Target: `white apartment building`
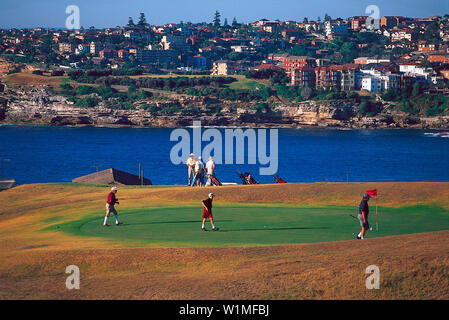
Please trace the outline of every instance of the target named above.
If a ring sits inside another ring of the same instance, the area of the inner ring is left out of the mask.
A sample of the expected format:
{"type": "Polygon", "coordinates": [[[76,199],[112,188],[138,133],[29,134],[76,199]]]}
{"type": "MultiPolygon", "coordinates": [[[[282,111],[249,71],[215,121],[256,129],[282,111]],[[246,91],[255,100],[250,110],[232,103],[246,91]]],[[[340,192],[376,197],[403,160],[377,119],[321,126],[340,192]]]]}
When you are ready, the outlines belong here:
{"type": "Polygon", "coordinates": [[[388,90],[393,87],[394,89],[398,88],[400,83],[400,79],[399,75],[388,72],[382,72],[378,70],[372,69],[367,70],[361,70],[361,77],[359,78],[361,81],[361,86],[360,84],[361,89],[371,92],[383,92],[388,90]]]}

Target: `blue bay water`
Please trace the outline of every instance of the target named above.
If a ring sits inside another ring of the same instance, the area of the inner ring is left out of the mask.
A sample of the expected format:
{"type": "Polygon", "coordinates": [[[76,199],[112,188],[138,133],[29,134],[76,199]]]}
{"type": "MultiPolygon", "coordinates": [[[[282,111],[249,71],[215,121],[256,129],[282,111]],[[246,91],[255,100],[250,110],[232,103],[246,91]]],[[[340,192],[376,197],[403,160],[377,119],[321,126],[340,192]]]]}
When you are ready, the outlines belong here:
{"type": "MultiPolygon", "coordinates": [[[[18,184],[49,182],[68,182],[75,178],[96,171],[95,165],[103,165],[100,170],[112,167],[138,175],[138,163],[142,163],[145,174],[155,184],[163,185],[186,184],[186,165],[173,165],[170,160],[170,150],[177,143],[169,141],[172,129],[162,128],[123,128],[11,126],[0,126],[0,158],[11,158],[11,162],[4,163],[5,177],[15,178],[18,184]]],[[[366,181],[449,181],[449,138],[426,134],[438,131],[401,129],[387,130],[354,130],[308,129],[279,129],[279,157],[278,174],[289,182],[346,181],[349,176],[349,182],[366,181]]],[[[259,183],[273,183],[273,177],[259,175],[259,165],[217,165],[217,177],[224,182],[241,182],[234,170],[251,172],[259,183]]],[[[203,142],[203,147],[208,143],[203,142]]]]}

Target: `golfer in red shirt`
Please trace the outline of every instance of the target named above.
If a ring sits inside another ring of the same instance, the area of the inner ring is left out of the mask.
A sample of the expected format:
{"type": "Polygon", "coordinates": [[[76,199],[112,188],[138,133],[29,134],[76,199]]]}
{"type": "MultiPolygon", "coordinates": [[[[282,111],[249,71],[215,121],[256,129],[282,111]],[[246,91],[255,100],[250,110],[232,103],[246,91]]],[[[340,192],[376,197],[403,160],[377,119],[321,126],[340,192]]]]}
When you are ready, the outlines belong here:
{"type": "Polygon", "coordinates": [[[203,214],[202,227],[202,231],[207,231],[207,229],[205,229],[205,223],[207,218],[209,218],[211,223],[212,229],[213,231],[217,231],[220,229],[216,227],[215,226],[213,221],[212,210],[212,205],[213,199],[215,195],[212,193],[208,193],[208,198],[202,201],[203,207],[203,214]]]}
{"type": "Polygon", "coordinates": [[[107,197],[106,210],[106,215],[104,219],[104,223],[103,225],[104,227],[108,227],[107,221],[110,214],[111,212],[112,214],[113,212],[116,223],[116,227],[122,224],[118,219],[118,215],[116,210],[114,206],[116,205],[114,204],[119,204],[118,200],[115,195],[116,194],[118,189],[115,186],[111,188],[111,192],[109,193],[107,197]]]}

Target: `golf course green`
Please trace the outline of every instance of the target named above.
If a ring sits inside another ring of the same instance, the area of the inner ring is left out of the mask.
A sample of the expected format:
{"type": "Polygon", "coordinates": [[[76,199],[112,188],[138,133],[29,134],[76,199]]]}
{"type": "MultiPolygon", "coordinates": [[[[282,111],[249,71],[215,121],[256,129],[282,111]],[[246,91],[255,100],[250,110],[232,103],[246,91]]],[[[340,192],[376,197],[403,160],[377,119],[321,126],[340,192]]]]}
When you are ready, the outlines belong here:
{"type": "MultiPolygon", "coordinates": [[[[184,247],[213,247],[273,245],[302,243],[323,242],[353,239],[360,230],[359,222],[354,218],[357,214],[357,208],[337,206],[318,207],[290,206],[277,204],[251,205],[251,206],[239,205],[216,206],[213,211],[215,223],[221,230],[212,233],[209,221],[205,224],[209,232],[201,232],[201,217],[202,209],[198,207],[175,207],[119,210],[119,216],[124,225],[116,227],[112,215],[109,219],[110,227],[103,227],[102,223],[104,215],[103,211],[95,211],[79,220],[59,224],[56,222],[42,231],[54,231],[84,237],[97,237],[122,242],[127,246],[184,247]]],[[[379,207],[379,230],[376,232],[376,222],[375,207],[372,206],[369,218],[373,231],[367,233],[367,238],[445,230],[449,230],[449,211],[438,207],[422,206],[415,206],[395,208],[379,207]]]]}

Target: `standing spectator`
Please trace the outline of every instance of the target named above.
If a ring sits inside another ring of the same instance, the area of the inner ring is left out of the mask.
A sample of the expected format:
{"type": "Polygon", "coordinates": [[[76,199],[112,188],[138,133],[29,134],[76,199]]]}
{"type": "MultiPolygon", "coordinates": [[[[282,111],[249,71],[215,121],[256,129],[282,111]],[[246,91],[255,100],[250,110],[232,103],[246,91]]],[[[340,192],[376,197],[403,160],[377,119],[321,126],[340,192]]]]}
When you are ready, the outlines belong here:
{"type": "Polygon", "coordinates": [[[212,156],[211,157],[210,155],[209,160],[206,164],[206,173],[207,179],[206,186],[211,186],[212,184],[212,182],[211,177],[215,175],[215,163],[212,156]]]}
{"type": "Polygon", "coordinates": [[[191,180],[194,175],[194,171],[195,163],[194,155],[195,154],[191,153],[189,158],[187,159],[186,164],[188,167],[188,186],[191,186],[191,180]]]}
{"type": "Polygon", "coordinates": [[[202,160],[201,156],[199,156],[195,164],[195,173],[197,181],[197,186],[203,186],[204,184],[204,164],[202,161],[202,160]]]}

